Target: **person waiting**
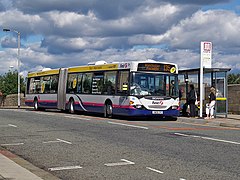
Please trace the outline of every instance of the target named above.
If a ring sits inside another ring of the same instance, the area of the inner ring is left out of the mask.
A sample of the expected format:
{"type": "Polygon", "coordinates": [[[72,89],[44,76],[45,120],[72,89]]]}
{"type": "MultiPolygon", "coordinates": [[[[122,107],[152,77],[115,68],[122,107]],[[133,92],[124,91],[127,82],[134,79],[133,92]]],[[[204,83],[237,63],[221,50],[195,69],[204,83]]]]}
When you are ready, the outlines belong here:
{"type": "Polygon", "coordinates": [[[216,101],[216,92],[214,87],[211,87],[210,89],[210,93],[208,97],[209,99],[209,103],[206,104],[206,114],[208,116],[204,119],[210,119],[214,118],[214,112],[216,101]]]}
{"type": "Polygon", "coordinates": [[[190,117],[195,117],[196,115],[196,108],[195,103],[197,99],[196,94],[196,90],[195,92],[194,86],[192,83],[190,86],[190,90],[187,97],[187,102],[190,107],[190,117]]]}

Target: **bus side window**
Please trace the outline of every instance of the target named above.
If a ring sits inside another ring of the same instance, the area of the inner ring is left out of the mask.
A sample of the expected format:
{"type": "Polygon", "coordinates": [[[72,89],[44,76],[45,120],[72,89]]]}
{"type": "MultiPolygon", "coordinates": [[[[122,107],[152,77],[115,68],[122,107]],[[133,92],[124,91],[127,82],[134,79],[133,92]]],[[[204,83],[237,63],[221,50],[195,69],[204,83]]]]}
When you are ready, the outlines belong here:
{"type": "Polygon", "coordinates": [[[67,84],[67,93],[75,93],[76,92],[77,78],[77,74],[73,73],[75,74],[69,74],[67,84]]]}
{"type": "Polygon", "coordinates": [[[119,71],[118,78],[117,89],[117,93],[120,94],[126,94],[126,89],[129,89],[129,71],[119,71]]]}
{"type": "Polygon", "coordinates": [[[90,94],[91,93],[91,89],[92,77],[92,73],[85,73],[84,75],[83,73],[82,84],[82,93],[86,94],[90,94]]]}
{"type": "Polygon", "coordinates": [[[77,93],[82,93],[82,73],[79,73],[77,79],[77,93]]]}
{"type": "Polygon", "coordinates": [[[105,72],[104,77],[103,92],[103,94],[111,95],[115,94],[116,78],[117,71],[108,71],[110,72],[105,72]]]}
{"type": "Polygon", "coordinates": [[[103,72],[97,72],[99,73],[94,73],[94,75],[92,81],[92,94],[101,94],[103,90],[103,79],[104,77],[103,72]]]}
{"type": "Polygon", "coordinates": [[[34,81],[35,85],[35,89],[34,93],[41,93],[41,83],[40,78],[36,79],[35,77],[35,83],[34,81]]]}
{"type": "Polygon", "coordinates": [[[40,93],[44,94],[45,93],[50,93],[50,76],[44,76],[40,78],[40,93]]]}
{"type": "Polygon", "coordinates": [[[35,93],[36,86],[35,79],[34,78],[30,78],[29,80],[28,78],[28,93],[31,94],[35,93]]]}
{"type": "Polygon", "coordinates": [[[56,93],[58,90],[58,75],[52,75],[51,80],[51,87],[50,85],[51,89],[50,92],[52,93],[56,93]]]}

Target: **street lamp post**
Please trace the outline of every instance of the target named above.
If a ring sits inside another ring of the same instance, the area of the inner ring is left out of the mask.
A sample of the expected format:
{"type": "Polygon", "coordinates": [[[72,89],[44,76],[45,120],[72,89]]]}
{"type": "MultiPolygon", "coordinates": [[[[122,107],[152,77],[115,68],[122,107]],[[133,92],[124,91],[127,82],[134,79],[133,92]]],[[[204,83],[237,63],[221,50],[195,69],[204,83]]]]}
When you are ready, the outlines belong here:
{"type": "Polygon", "coordinates": [[[15,67],[13,66],[9,66],[10,70],[10,72],[14,72],[13,71],[12,69],[15,67]]]}
{"type": "Polygon", "coordinates": [[[7,29],[3,29],[3,31],[8,32],[8,31],[12,31],[16,33],[17,33],[18,37],[18,46],[17,61],[17,66],[18,80],[18,85],[17,83],[18,87],[17,85],[18,91],[18,108],[20,108],[20,32],[15,30],[7,29]]]}

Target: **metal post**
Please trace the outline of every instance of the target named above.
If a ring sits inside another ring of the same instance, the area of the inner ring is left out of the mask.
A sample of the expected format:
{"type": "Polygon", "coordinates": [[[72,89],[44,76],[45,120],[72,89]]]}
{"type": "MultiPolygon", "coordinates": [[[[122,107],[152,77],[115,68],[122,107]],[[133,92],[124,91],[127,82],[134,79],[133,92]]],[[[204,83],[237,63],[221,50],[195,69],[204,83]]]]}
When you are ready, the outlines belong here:
{"type": "Polygon", "coordinates": [[[227,76],[227,72],[224,72],[224,94],[225,92],[224,97],[226,97],[226,109],[225,118],[227,118],[228,112],[228,83],[227,76]]]}
{"type": "Polygon", "coordinates": [[[12,31],[16,33],[17,33],[18,39],[18,46],[17,61],[17,68],[18,78],[17,82],[18,80],[17,84],[18,98],[18,108],[20,108],[20,32],[18,31],[5,28],[4,27],[3,31],[8,32],[8,31],[12,31]]]}
{"type": "Polygon", "coordinates": [[[17,60],[18,58],[17,64],[18,78],[18,108],[20,108],[20,100],[21,102],[20,95],[20,32],[18,32],[16,31],[18,35],[18,55],[17,60]]]}
{"type": "Polygon", "coordinates": [[[203,116],[203,70],[204,72],[203,67],[202,57],[203,55],[202,56],[203,52],[202,53],[203,46],[202,48],[203,44],[201,42],[201,48],[200,48],[201,50],[200,55],[201,53],[200,68],[200,100],[199,98],[200,104],[200,114],[199,114],[202,119],[203,116]]]}
{"type": "Polygon", "coordinates": [[[201,64],[200,71],[200,116],[202,119],[203,115],[203,67],[201,64]]]}

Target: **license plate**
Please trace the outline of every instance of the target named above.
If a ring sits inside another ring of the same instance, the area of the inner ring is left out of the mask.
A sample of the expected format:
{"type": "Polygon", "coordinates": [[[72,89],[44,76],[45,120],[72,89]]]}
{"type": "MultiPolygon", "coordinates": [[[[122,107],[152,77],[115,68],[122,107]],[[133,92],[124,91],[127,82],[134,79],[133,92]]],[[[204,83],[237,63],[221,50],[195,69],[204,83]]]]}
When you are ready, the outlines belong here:
{"type": "Polygon", "coordinates": [[[152,114],[163,114],[163,111],[152,111],[152,114]]]}

